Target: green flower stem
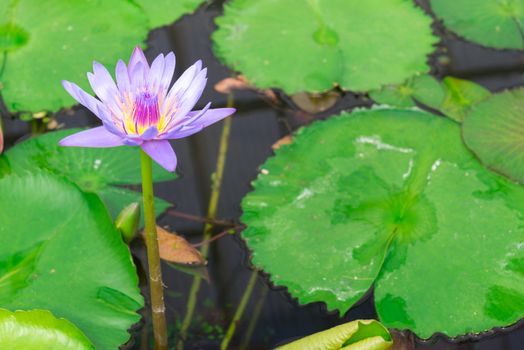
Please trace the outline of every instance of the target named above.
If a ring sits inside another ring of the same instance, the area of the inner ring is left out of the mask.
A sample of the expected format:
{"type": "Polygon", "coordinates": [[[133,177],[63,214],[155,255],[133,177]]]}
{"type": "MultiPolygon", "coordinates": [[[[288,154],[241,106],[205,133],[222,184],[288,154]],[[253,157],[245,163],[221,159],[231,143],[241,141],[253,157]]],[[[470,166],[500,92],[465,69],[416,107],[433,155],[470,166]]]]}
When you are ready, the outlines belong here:
{"type": "MultiPolygon", "coordinates": [[[[208,208],[207,217],[208,220],[214,220],[216,217],[220,195],[221,186],[225,165],[227,152],[229,144],[229,137],[233,118],[229,117],[224,120],[219,146],[219,151],[216,166],[216,170],[212,182],[211,190],[212,190],[208,208]]],[[[177,350],[184,350],[184,342],[187,336],[187,333],[193,317],[199,291],[202,280],[201,276],[195,276],[190,291],[187,303],[187,308],[185,316],[182,323],[178,339],[177,346],[177,350]]],[[[212,235],[213,224],[209,223],[205,224],[203,237],[203,241],[208,241],[212,235]]],[[[209,251],[209,244],[205,244],[201,249],[201,254],[206,259],[209,251]]],[[[227,107],[232,107],[233,103],[233,97],[231,93],[228,97],[227,107]]]]}
{"type": "Polygon", "coordinates": [[[163,287],[158,243],[155,218],[153,185],[152,178],[152,159],[141,149],[141,169],[145,227],[144,231],[147,253],[149,272],[149,280],[151,299],[152,318],[155,347],[156,350],[167,350],[167,332],[165,316],[165,309],[163,293],[163,287]]]}
{"type": "Polygon", "coordinates": [[[269,290],[266,286],[262,290],[259,296],[253,312],[250,318],[249,324],[244,336],[242,343],[239,348],[239,350],[244,350],[248,348],[250,342],[259,318],[269,290]]]}
{"type": "Polygon", "coordinates": [[[242,297],[238,307],[230,324],[227,331],[225,336],[220,345],[220,350],[226,350],[231,340],[234,335],[237,325],[242,317],[248,302],[252,294],[255,285],[257,280],[258,272],[255,268],[252,273],[242,297]]]}

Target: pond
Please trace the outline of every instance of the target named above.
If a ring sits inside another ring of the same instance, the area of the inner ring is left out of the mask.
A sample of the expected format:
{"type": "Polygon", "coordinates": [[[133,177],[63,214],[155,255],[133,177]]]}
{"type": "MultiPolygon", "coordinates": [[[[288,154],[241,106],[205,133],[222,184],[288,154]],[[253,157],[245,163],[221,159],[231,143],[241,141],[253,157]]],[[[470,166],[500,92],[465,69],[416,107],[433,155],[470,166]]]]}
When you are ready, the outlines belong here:
{"type": "MultiPolygon", "coordinates": [[[[213,19],[222,14],[224,1],[212,1],[199,7],[194,13],[183,17],[175,23],[152,30],[147,39],[146,57],[150,63],[159,53],[176,52],[177,61],[176,76],[200,58],[208,68],[208,84],[196,109],[201,109],[210,100],[216,108],[232,104],[237,110],[231,122],[224,161],[225,165],[214,219],[207,219],[221,143],[224,147],[223,122],[217,123],[190,137],[172,143],[178,157],[177,180],[154,183],[155,195],[172,204],[158,219],[158,225],[184,236],[190,243],[197,244],[204,240],[203,231],[221,236],[209,243],[207,270],[204,278],[191,266],[191,275],[168,263],[162,262],[169,344],[185,349],[219,349],[239,304],[245,299],[246,307],[236,326],[236,330],[229,343],[229,349],[268,349],[354,319],[377,319],[372,289],[345,314],[328,310],[325,303],[315,302],[302,305],[282,286],[274,286],[270,273],[253,269],[250,251],[239,233],[245,228],[241,221],[243,200],[253,189],[252,183],[257,177],[263,164],[274,154],[275,143],[302,127],[345,111],[370,107],[373,103],[368,94],[337,91],[340,96],[332,107],[315,114],[303,110],[282,90],[275,90],[275,98],[253,90],[235,90],[229,102],[228,96],[213,89],[216,84],[235,74],[218,60],[212,49],[211,35],[217,29],[213,19]],[[183,326],[188,308],[192,303],[194,312],[190,322],[183,326]],[[189,326],[182,346],[178,336],[184,326],[189,326]],[[200,286],[195,286],[195,280],[200,280],[200,286]]],[[[524,85],[524,57],[521,50],[496,50],[468,42],[445,30],[441,22],[432,27],[442,40],[429,59],[432,75],[440,79],[450,76],[473,81],[494,92],[524,85]]],[[[466,336],[453,340],[438,334],[425,342],[406,333],[401,336],[408,344],[405,349],[515,350],[524,348],[524,332],[520,323],[505,329],[498,329],[481,336],[466,336]]],[[[129,245],[139,272],[141,290],[146,300],[146,307],[141,310],[142,320],[131,329],[132,339],[121,348],[136,350],[153,349],[153,337],[149,312],[147,278],[144,270],[147,265],[146,250],[142,239],[136,239],[129,245]]],[[[31,136],[31,125],[17,118],[10,117],[4,104],[2,114],[6,150],[31,136]]],[[[55,116],[60,128],[99,126],[99,120],[83,106],[77,106],[69,110],[61,110],[55,116]]],[[[301,264],[291,256],[279,259],[289,265],[301,264]]],[[[138,185],[127,185],[131,189],[141,191],[138,185]]],[[[293,250],[293,241],[289,240],[287,249],[293,250]]],[[[421,5],[427,8],[427,3],[423,0],[421,5]]]]}

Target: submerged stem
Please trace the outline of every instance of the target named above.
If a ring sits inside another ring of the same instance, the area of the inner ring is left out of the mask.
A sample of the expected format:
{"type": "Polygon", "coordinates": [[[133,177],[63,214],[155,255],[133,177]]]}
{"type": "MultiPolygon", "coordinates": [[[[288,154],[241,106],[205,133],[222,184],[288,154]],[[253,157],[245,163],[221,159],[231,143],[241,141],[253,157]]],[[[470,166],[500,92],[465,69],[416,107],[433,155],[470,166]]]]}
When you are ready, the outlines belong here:
{"type": "Polygon", "coordinates": [[[220,350],[226,350],[231,340],[234,335],[237,325],[242,317],[248,302],[250,298],[257,279],[258,272],[255,268],[252,273],[245,290],[242,296],[241,300],[232,320],[229,326],[225,336],[220,345],[220,350]]]}
{"type": "Polygon", "coordinates": [[[155,350],[167,350],[167,332],[165,316],[165,309],[163,293],[163,287],[159,252],[155,219],[153,186],[152,177],[152,159],[142,150],[140,150],[141,156],[141,165],[142,185],[145,227],[144,232],[146,246],[149,271],[149,280],[151,299],[152,320],[155,346],[155,350]]]}
{"type": "Polygon", "coordinates": [[[259,318],[268,293],[268,288],[264,287],[260,293],[253,312],[251,315],[248,327],[244,335],[244,338],[238,350],[246,350],[250,342],[256,326],[259,318]]]}
{"type": "MultiPolygon", "coordinates": [[[[216,170],[212,180],[211,195],[208,207],[207,220],[214,220],[216,217],[221,187],[222,179],[225,167],[226,157],[229,144],[229,137],[232,121],[232,117],[227,117],[224,121],[223,127],[220,139],[218,156],[216,164],[216,170]]],[[[181,327],[177,344],[177,350],[184,350],[184,342],[187,336],[187,333],[193,317],[199,291],[202,280],[202,277],[196,276],[193,281],[187,303],[187,309],[181,327]]],[[[209,223],[205,224],[203,237],[203,241],[209,241],[212,234],[213,224],[209,223]]],[[[209,244],[204,244],[201,249],[201,255],[206,259],[209,251],[209,244]]],[[[228,98],[227,107],[233,107],[233,98],[231,93],[228,98]]]]}

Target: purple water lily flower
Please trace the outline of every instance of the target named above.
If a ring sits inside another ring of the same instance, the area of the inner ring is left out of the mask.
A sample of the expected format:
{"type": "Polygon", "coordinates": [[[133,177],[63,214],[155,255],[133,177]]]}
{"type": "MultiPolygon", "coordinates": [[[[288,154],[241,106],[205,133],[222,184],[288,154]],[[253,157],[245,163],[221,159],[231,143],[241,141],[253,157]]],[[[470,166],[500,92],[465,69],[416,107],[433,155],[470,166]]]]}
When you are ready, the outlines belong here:
{"type": "Polygon", "coordinates": [[[169,171],[175,171],[177,162],[176,155],[168,140],[187,137],[220,120],[234,113],[235,108],[224,108],[210,109],[210,102],[201,110],[191,111],[201,96],[207,81],[207,68],[203,68],[200,60],[186,70],[176,82],[169,89],[175,68],[175,55],[171,52],[165,56],[162,54],[158,55],[150,67],[141,48],[136,46],[127,65],[120,59],[116,66],[116,83],[105,67],[96,61],[93,65],[93,73],[87,73],[89,82],[98,99],[87,93],[72,82],[62,81],[64,88],[80,103],[86,107],[102,121],[103,125],[68,136],[58,143],[62,146],[89,147],[112,147],[125,145],[139,146],[154,160],[169,171]]]}

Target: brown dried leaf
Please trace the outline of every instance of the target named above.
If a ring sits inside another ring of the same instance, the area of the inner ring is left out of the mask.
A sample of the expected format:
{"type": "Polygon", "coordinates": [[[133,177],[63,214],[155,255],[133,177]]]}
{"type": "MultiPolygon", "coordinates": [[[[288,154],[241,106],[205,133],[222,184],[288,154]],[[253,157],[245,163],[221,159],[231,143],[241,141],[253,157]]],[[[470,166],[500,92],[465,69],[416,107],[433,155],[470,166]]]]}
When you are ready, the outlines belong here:
{"type": "Polygon", "coordinates": [[[275,93],[272,89],[266,89],[262,90],[257,90],[259,93],[263,95],[273,103],[277,104],[279,100],[278,96],[275,93]]]}
{"type": "Polygon", "coordinates": [[[157,232],[159,248],[160,258],[166,261],[181,264],[194,266],[199,265],[205,265],[206,263],[199,250],[193,247],[187,240],[180,236],[169,232],[157,225],[157,232]]]}
{"type": "Polygon", "coordinates": [[[259,89],[249,83],[245,77],[239,74],[237,77],[226,78],[222,80],[215,84],[214,88],[217,92],[225,94],[229,94],[234,90],[251,90],[265,96],[269,100],[273,103],[278,103],[278,97],[273,90],[269,89],[259,89]]]}
{"type": "Polygon", "coordinates": [[[287,135],[277,141],[272,145],[272,149],[275,150],[279,149],[281,146],[291,144],[293,140],[293,138],[291,134],[287,135]]]}
{"type": "Polygon", "coordinates": [[[231,77],[224,79],[215,84],[214,89],[218,92],[225,94],[231,93],[233,89],[234,90],[254,89],[251,85],[250,86],[243,76],[240,75],[234,78],[231,77]]]}
{"type": "Polygon", "coordinates": [[[340,93],[336,91],[330,91],[325,93],[319,94],[314,94],[302,92],[291,96],[292,101],[301,109],[307,112],[311,113],[315,113],[322,112],[334,106],[340,97],[340,93]]]}
{"type": "Polygon", "coordinates": [[[210,278],[207,266],[205,265],[189,265],[174,263],[168,263],[172,268],[184,273],[195,277],[199,277],[210,283],[210,278]]]}

